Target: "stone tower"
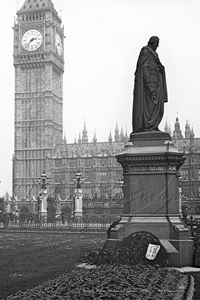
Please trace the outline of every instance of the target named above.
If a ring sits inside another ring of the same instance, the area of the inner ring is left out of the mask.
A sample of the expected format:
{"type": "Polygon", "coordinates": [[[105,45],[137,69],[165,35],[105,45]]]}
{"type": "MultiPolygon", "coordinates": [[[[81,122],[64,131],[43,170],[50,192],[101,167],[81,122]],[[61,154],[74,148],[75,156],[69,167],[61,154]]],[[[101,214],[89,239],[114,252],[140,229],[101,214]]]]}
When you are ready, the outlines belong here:
{"type": "Polygon", "coordinates": [[[16,19],[14,25],[14,57],[15,79],[15,122],[14,145],[13,168],[13,194],[19,198],[23,197],[28,198],[38,194],[38,179],[44,170],[51,180],[52,158],[52,151],[55,145],[62,143],[63,129],[63,83],[64,61],[64,33],[61,20],[51,0],[26,0],[17,13],[16,19]]]}

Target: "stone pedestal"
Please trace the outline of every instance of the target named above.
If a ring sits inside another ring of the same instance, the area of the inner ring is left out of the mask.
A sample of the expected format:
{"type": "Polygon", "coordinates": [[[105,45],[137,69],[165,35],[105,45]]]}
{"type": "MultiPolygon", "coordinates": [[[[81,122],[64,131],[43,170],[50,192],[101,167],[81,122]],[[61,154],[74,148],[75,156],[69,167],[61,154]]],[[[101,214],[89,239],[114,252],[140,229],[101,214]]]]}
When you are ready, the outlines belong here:
{"type": "Polygon", "coordinates": [[[48,195],[46,190],[41,190],[39,194],[40,204],[39,211],[40,217],[48,216],[47,215],[47,201],[48,195]]]}
{"type": "Polygon", "coordinates": [[[83,199],[82,190],[80,189],[76,189],[75,194],[75,202],[74,213],[74,217],[78,217],[77,216],[81,217],[83,216],[82,197],[83,199]]]}
{"type": "Polygon", "coordinates": [[[170,264],[174,266],[184,266],[193,264],[193,242],[190,238],[191,234],[189,229],[184,226],[180,219],[179,212],[179,184],[177,175],[180,167],[184,162],[185,158],[174,146],[168,133],[157,131],[143,133],[131,134],[129,142],[121,154],[116,155],[118,162],[123,166],[124,186],[124,209],[120,224],[111,230],[110,241],[106,242],[110,247],[115,241],[123,239],[132,233],[143,230],[150,232],[157,236],[168,251],[170,264]]]}

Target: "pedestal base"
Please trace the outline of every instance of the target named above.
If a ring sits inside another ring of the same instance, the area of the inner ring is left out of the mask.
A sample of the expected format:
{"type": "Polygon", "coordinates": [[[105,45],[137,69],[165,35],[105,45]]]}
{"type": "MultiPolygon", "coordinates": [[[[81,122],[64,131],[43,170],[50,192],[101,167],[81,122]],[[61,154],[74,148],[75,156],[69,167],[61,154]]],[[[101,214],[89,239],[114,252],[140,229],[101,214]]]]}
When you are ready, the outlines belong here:
{"type": "Polygon", "coordinates": [[[77,217],[82,217],[83,215],[83,211],[74,211],[74,215],[72,216],[77,217]]]}
{"type": "Polygon", "coordinates": [[[83,215],[83,208],[82,197],[83,199],[82,189],[78,188],[75,191],[74,207],[74,209],[73,216],[76,217],[82,217],[83,215]]]}
{"type": "Polygon", "coordinates": [[[124,212],[120,222],[116,227],[111,230],[110,238],[107,242],[107,248],[111,247],[117,240],[121,240],[131,234],[138,231],[146,231],[151,233],[158,237],[168,252],[170,265],[178,267],[185,266],[192,266],[194,252],[193,241],[190,237],[190,231],[182,222],[179,217],[179,204],[178,179],[177,175],[180,167],[184,161],[183,153],[178,152],[172,143],[169,134],[155,131],[145,133],[131,134],[130,142],[126,146],[123,152],[116,156],[118,161],[123,166],[124,186],[124,212]]]}
{"type": "Polygon", "coordinates": [[[180,220],[178,216],[172,216],[168,217],[164,216],[150,216],[146,215],[140,216],[126,215],[122,215],[121,221],[116,227],[111,230],[110,239],[106,240],[106,245],[107,249],[111,248],[115,245],[117,241],[121,240],[126,237],[133,233],[140,231],[146,231],[151,233],[158,237],[160,241],[165,248],[168,254],[169,265],[172,267],[192,266],[193,264],[194,247],[192,238],[190,238],[190,230],[183,225],[180,220]]]}
{"type": "Polygon", "coordinates": [[[40,211],[39,213],[41,217],[46,216],[47,216],[47,211],[40,211]]]}

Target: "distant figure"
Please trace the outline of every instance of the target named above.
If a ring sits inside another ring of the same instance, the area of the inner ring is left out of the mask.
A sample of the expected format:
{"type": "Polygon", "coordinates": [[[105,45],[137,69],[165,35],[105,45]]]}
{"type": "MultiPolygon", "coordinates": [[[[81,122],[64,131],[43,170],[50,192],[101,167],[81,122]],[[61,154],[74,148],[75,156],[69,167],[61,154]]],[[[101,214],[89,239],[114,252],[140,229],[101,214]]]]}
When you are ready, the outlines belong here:
{"type": "Polygon", "coordinates": [[[137,63],[135,74],[134,92],[133,99],[133,114],[132,119],[133,133],[143,132],[156,130],[157,131],[159,130],[158,127],[162,119],[164,112],[164,102],[168,102],[167,90],[164,66],[161,63],[156,52],[156,50],[159,45],[159,38],[153,35],[149,40],[148,45],[143,47],[140,52],[139,57],[137,63]]]}

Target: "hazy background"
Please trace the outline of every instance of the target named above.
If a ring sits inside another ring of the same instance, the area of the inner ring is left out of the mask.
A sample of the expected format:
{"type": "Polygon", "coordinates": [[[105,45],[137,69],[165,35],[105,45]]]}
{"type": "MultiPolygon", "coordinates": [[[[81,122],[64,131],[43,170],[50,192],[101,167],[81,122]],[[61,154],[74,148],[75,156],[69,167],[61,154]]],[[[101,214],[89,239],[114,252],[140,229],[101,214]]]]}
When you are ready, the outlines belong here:
{"type": "MultiPolygon", "coordinates": [[[[157,51],[161,61],[165,67],[167,80],[169,102],[165,106],[165,113],[160,129],[164,129],[166,119],[173,131],[176,116],[178,116],[181,124],[181,128],[184,134],[186,119],[194,129],[195,137],[200,137],[200,106],[199,102],[200,94],[200,0],[194,0],[52,0],[56,9],[61,14],[65,30],[65,62],[64,85],[64,130],[68,143],[73,143],[83,129],[85,121],[88,131],[89,141],[91,141],[96,130],[97,141],[107,141],[110,131],[114,134],[116,123],[130,134],[131,130],[132,100],[134,74],[136,63],[140,49],[146,44],[150,36],[157,35],[160,39],[160,45],[157,51]]],[[[20,9],[25,0],[8,0],[1,3],[2,8],[0,22],[1,41],[0,54],[1,75],[0,86],[0,137],[1,141],[0,152],[0,197],[7,192],[12,193],[12,155],[14,151],[14,84],[13,49],[13,32],[12,28],[17,8],[20,9]]]]}

